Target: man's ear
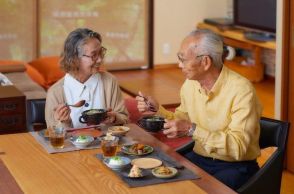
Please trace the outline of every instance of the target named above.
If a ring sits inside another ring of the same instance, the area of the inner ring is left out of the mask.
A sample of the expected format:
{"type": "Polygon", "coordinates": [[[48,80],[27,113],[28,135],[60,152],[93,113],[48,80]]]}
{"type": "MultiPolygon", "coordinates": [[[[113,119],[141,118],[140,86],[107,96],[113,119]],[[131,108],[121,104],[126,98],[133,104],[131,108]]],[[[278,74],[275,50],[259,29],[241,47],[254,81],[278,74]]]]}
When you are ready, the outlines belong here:
{"type": "Polygon", "coordinates": [[[207,55],[208,56],[203,56],[201,63],[201,64],[204,68],[205,72],[206,71],[212,66],[212,61],[211,57],[207,55]]]}

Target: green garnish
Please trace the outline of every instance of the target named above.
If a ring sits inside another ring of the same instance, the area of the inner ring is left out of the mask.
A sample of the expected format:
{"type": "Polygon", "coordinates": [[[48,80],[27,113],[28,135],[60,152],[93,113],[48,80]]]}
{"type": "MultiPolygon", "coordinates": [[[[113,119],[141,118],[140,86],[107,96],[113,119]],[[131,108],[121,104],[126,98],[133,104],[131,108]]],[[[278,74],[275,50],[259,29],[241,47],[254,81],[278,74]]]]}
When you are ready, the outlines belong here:
{"type": "Polygon", "coordinates": [[[118,156],[115,156],[111,158],[114,160],[118,160],[118,161],[122,159],[118,156]]]}
{"type": "Polygon", "coordinates": [[[86,140],[88,138],[86,136],[82,135],[77,137],[79,138],[77,139],[82,140],[86,140]]]}

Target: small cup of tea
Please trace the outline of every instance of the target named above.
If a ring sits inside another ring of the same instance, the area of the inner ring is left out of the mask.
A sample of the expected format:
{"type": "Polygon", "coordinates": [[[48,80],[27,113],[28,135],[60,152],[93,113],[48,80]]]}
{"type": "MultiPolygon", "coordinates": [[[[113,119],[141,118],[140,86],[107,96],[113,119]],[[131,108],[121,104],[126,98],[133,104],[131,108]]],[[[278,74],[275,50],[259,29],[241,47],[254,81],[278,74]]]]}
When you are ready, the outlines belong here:
{"type": "Polygon", "coordinates": [[[64,147],[65,136],[65,132],[66,132],[64,128],[62,127],[53,126],[49,128],[49,137],[50,143],[53,148],[60,149],[64,147]]]}
{"type": "Polygon", "coordinates": [[[104,159],[105,158],[112,157],[116,155],[118,148],[118,144],[119,138],[115,136],[110,135],[106,135],[106,136],[100,138],[101,143],[101,147],[104,159]]]}

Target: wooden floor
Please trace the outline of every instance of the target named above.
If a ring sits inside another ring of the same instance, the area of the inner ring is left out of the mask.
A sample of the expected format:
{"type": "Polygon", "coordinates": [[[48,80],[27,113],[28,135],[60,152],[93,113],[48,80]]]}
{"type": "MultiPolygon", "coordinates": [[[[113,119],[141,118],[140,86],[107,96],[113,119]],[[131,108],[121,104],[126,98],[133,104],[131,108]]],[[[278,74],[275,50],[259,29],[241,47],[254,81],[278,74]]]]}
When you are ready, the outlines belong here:
{"type": "MultiPolygon", "coordinates": [[[[272,118],[274,118],[274,105],[275,97],[274,99],[275,87],[275,82],[273,78],[266,78],[262,81],[257,83],[253,83],[262,106],[263,106],[263,111],[262,116],[272,118]]],[[[283,171],[282,183],[281,194],[294,194],[294,174],[287,171],[283,171]]],[[[119,81],[125,81],[126,79],[131,80],[134,78],[133,84],[135,84],[138,77],[134,76],[133,70],[130,74],[123,72],[124,73],[118,72],[112,72],[117,77],[119,81]]],[[[275,148],[269,148],[262,151],[262,155],[258,158],[258,162],[261,166],[271,154],[275,148]]],[[[169,72],[169,75],[173,75],[175,79],[179,78],[179,81],[183,81],[183,77],[181,77],[179,69],[175,68],[171,68],[168,70],[163,70],[169,72]]],[[[149,79],[150,83],[154,83],[148,78],[154,77],[155,72],[152,72],[152,76],[148,75],[150,71],[140,71],[140,79],[149,79]]],[[[169,85],[168,79],[160,81],[165,85],[169,85]]],[[[124,94],[124,95],[129,97],[128,94],[124,94]]],[[[161,70],[157,72],[163,72],[161,70]]],[[[161,76],[161,80],[162,78],[165,76],[161,76]]],[[[150,87],[149,85],[145,87],[150,87]]],[[[154,71],[156,72],[156,68],[154,71]]]]}

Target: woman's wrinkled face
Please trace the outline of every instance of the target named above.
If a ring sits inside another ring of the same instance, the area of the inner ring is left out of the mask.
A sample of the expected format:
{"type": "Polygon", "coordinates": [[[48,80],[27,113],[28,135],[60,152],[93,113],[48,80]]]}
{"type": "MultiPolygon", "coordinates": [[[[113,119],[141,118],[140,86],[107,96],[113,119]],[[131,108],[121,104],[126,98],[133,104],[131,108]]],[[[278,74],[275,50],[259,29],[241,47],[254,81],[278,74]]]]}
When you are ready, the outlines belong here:
{"type": "Polygon", "coordinates": [[[101,63],[103,59],[103,56],[101,56],[101,52],[102,48],[104,49],[101,45],[100,41],[98,39],[94,38],[91,38],[87,40],[87,41],[83,46],[83,54],[80,59],[79,73],[81,73],[85,75],[91,75],[97,73],[98,69],[99,71],[99,66],[101,63]]]}

